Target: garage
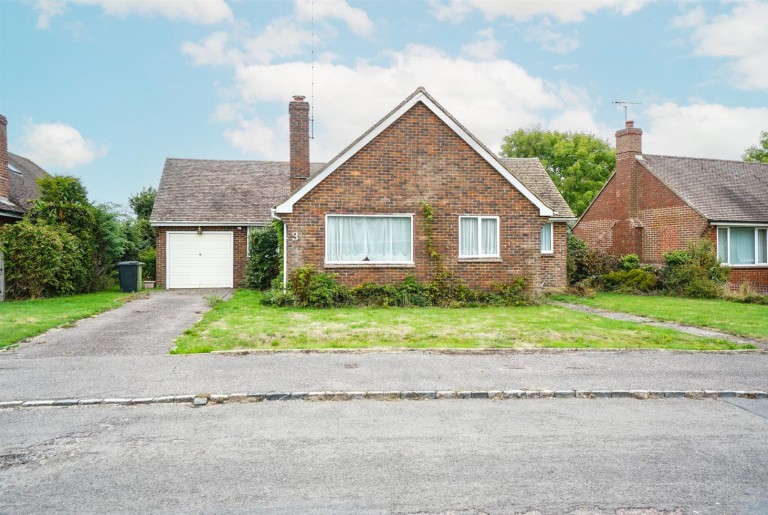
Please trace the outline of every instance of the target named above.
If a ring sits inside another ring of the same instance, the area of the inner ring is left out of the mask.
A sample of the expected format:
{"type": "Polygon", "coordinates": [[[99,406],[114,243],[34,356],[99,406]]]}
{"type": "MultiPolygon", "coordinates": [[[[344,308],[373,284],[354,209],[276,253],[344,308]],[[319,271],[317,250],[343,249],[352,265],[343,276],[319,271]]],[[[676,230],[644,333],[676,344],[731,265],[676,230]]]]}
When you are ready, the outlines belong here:
{"type": "Polygon", "coordinates": [[[233,232],[207,231],[197,232],[167,232],[167,288],[206,288],[233,287],[233,232]]]}

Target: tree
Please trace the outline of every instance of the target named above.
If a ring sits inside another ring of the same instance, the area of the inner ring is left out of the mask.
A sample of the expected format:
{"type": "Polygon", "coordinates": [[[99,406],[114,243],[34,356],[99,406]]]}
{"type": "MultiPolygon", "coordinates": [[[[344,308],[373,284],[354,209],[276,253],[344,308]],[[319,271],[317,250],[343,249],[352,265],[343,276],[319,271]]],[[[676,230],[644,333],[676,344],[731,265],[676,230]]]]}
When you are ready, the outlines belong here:
{"type": "Polygon", "coordinates": [[[768,163],[768,131],[762,131],[759,143],[759,145],[754,145],[746,149],[743,155],[743,160],[747,162],[768,163]]]}
{"type": "Polygon", "coordinates": [[[150,186],[142,189],[141,192],[129,197],[129,203],[137,218],[149,219],[153,208],[156,196],[156,189],[150,186]]]}
{"type": "Polygon", "coordinates": [[[141,250],[156,247],[156,231],[151,225],[149,221],[156,197],[156,189],[150,186],[142,189],[141,192],[129,197],[129,203],[137,218],[135,229],[137,233],[138,241],[137,247],[141,250]]]}
{"type": "Polygon", "coordinates": [[[615,167],[615,151],[607,142],[587,133],[571,132],[545,131],[537,126],[526,129],[519,129],[506,136],[502,143],[501,155],[506,157],[539,158],[565,200],[578,217],[583,213],[611,175],[615,167]]]}

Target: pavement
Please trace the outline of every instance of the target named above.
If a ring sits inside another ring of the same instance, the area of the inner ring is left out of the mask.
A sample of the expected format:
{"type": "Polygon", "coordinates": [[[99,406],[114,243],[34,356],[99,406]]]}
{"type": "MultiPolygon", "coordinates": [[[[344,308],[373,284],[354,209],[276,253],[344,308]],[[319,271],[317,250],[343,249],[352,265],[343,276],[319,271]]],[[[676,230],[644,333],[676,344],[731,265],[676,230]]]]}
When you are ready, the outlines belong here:
{"type": "Polygon", "coordinates": [[[195,408],[177,405],[46,408],[31,410],[0,410],[0,512],[5,513],[419,513],[423,514],[556,513],[644,515],[767,513],[768,505],[768,400],[665,400],[661,401],[549,399],[495,402],[491,400],[423,402],[268,402],[195,408]]]}
{"type": "Polygon", "coordinates": [[[156,292],[99,316],[82,320],[70,328],[53,330],[13,349],[0,352],[0,401],[73,398],[150,397],[204,393],[406,390],[598,390],[768,390],[768,352],[692,352],[648,350],[624,351],[504,351],[482,354],[449,354],[419,351],[340,353],[292,353],[169,355],[175,337],[197,321],[208,308],[205,296],[228,297],[230,290],[176,290],[156,292]]]}

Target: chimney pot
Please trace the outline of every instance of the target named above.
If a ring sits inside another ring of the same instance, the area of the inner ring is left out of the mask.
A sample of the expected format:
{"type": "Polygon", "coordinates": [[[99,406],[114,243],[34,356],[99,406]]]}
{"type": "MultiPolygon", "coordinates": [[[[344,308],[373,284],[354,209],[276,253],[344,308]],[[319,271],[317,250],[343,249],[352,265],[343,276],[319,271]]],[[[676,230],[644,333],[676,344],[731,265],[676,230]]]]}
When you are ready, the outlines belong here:
{"type": "Polygon", "coordinates": [[[294,95],[293,98],[293,100],[297,102],[301,102],[305,100],[305,96],[299,95],[294,95]]]}
{"type": "Polygon", "coordinates": [[[634,126],[634,121],[630,120],[629,120],[625,122],[625,127],[628,128],[633,128],[634,126]]]}

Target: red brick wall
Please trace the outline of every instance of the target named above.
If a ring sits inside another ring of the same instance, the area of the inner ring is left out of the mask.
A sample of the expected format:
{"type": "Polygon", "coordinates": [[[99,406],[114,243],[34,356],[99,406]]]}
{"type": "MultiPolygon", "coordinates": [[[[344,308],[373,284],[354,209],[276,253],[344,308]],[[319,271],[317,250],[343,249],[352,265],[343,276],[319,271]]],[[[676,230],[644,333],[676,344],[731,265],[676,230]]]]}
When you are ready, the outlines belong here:
{"type": "Polygon", "coordinates": [[[565,223],[555,223],[555,252],[553,256],[542,256],[540,249],[540,228],[545,219],[539,216],[538,209],[520,193],[427,108],[419,103],[299,201],[291,214],[282,215],[289,241],[287,260],[288,273],[306,264],[314,264],[318,269],[337,273],[341,281],[349,285],[370,281],[384,284],[398,281],[413,273],[421,282],[430,280],[432,267],[426,253],[421,204],[425,199],[434,209],[434,244],[445,259],[445,265],[473,288],[490,288],[493,283],[510,282],[517,277],[526,276],[536,288],[557,289],[566,286],[565,223]],[[414,266],[336,266],[324,268],[325,214],[389,214],[414,213],[414,266]],[[500,217],[500,259],[458,260],[458,228],[460,215],[494,215],[500,217]],[[298,240],[290,241],[293,233],[297,233],[298,240]]]}
{"type": "MultiPolygon", "coordinates": [[[[247,255],[247,227],[243,225],[239,227],[232,226],[203,227],[203,231],[225,231],[233,233],[233,249],[234,253],[233,276],[233,283],[235,287],[246,287],[246,281],[245,271],[247,255]]],[[[156,250],[157,254],[156,271],[156,282],[159,287],[165,288],[166,272],[166,232],[185,231],[196,232],[198,227],[158,227],[156,250]]]]}

